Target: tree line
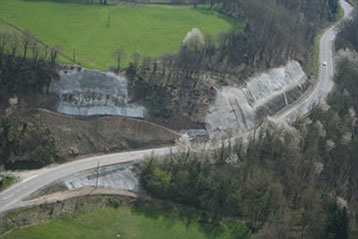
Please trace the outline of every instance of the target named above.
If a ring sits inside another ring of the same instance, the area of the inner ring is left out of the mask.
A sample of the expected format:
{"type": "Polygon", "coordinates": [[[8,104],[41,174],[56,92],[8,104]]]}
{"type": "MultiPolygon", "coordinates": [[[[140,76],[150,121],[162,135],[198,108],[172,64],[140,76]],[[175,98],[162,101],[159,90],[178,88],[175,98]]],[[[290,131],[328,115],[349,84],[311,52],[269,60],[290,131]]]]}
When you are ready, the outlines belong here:
{"type": "Polygon", "coordinates": [[[19,93],[40,92],[44,92],[49,85],[51,78],[55,73],[56,65],[56,61],[58,57],[58,50],[54,48],[50,48],[42,45],[32,37],[30,33],[26,32],[23,34],[16,32],[0,32],[0,102],[1,105],[6,104],[6,99],[11,95],[19,93]]]}

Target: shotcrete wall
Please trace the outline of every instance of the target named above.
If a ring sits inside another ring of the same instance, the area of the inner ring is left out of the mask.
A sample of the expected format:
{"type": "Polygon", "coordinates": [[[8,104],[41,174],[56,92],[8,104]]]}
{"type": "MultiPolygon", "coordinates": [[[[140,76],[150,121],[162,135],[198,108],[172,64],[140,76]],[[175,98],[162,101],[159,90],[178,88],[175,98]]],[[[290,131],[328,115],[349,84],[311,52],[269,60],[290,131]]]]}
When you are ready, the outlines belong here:
{"type": "Polygon", "coordinates": [[[144,118],[145,112],[145,108],[142,106],[128,104],[128,100],[127,79],[123,76],[119,76],[112,73],[106,73],[85,69],[62,70],[60,73],[60,101],[58,107],[58,112],[71,115],[91,116],[92,115],[116,115],[130,117],[144,118]]]}
{"type": "Polygon", "coordinates": [[[209,111],[206,117],[206,128],[211,136],[220,135],[224,135],[243,132],[255,126],[259,117],[260,110],[264,109],[268,115],[276,113],[304,93],[307,88],[307,78],[300,64],[296,61],[290,61],[286,66],[276,68],[256,76],[252,77],[244,88],[238,87],[227,87],[217,90],[216,100],[214,104],[210,106],[209,111]]]}

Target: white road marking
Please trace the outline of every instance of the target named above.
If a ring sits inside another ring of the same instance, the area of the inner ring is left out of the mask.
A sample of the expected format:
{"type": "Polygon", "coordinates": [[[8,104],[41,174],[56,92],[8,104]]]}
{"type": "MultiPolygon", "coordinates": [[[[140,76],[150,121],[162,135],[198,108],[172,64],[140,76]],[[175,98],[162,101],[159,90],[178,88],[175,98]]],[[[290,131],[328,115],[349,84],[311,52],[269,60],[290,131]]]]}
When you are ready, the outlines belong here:
{"type": "Polygon", "coordinates": [[[39,175],[34,175],[28,178],[21,182],[23,183],[28,181],[38,176],[39,175]]]}
{"type": "Polygon", "coordinates": [[[9,196],[4,198],[3,200],[6,200],[12,197],[13,195],[14,197],[14,194],[10,194],[9,196]]]}

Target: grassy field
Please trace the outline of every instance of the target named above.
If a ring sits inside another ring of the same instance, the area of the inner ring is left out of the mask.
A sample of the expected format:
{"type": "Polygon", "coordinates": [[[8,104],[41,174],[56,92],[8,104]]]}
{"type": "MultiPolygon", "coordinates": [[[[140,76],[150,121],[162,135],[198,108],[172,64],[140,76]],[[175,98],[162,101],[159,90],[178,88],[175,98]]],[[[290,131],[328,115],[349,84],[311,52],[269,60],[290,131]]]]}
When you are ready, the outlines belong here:
{"type": "Polygon", "coordinates": [[[0,238],[3,239],[76,239],[116,239],[118,234],[123,239],[144,239],[142,238],[151,239],[177,239],[184,239],[219,238],[223,239],[228,238],[244,239],[249,238],[249,234],[245,228],[241,226],[234,226],[226,224],[219,227],[207,229],[201,226],[195,221],[191,221],[174,217],[170,217],[170,211],[160,211],[156,209],[140,208],[135,209],[123,206],[117,209],[110,208],[102,209],[98,209],[90,213],[81,214],[71,217],[66,217],[54,220],[48,223],[29,227],[12,232],[0,238]]]}
{"type": "Polygon", "coordinates": [[[201,9],[195,10],[190,6],[178,6],[152,5],[139,7],[114,5],[108,6],[37,1],[2,0],[0,8],[0,16],[4,19],[21,28],[30,31],[35,37],[52,46],[59,46],[66,55],[72,57],[74,48],[77,60],[87,67],[101,69],[105,69],[116,64],[111,55],[118,48],[125,49],[127,57],[124,63],[125,66],[131,59],[132,54],[136,52],[143,56],[159,56],[169,52],[174,52],[178,50],[187,32],[195,27],[200,29],[202,33],[215,35],[221,32],[226,31],[233,27],[242,27],[242,23],[227,18],[215,12],[201,9]],[[107,28],[108,17],[110,26],[107,28]]]}

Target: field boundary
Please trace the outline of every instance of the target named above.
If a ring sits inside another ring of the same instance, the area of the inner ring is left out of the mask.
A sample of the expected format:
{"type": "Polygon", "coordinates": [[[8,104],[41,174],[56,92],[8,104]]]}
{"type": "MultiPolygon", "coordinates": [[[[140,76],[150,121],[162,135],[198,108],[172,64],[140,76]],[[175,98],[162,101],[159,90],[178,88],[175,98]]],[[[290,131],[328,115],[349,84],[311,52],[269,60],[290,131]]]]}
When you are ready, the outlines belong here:
{"type": "MultiPolygon", "coordinates": [[[[52,50],[53,51],[58,52],[56,53],[65,59],[71,61],[69,62],[73,62],[73,59],[57,49],[49,45],[38,39],[31,34],[32,35],[29,35],[31,39],[37,43],[38,43],[44,47],[52,50]]],[[[0,22],[1,22],[16,30],[18,32],[22,34],[22,35],[26,35],[26,33],[24,30],[17,26],[2,18],[0,18],[0,22]]]]}

